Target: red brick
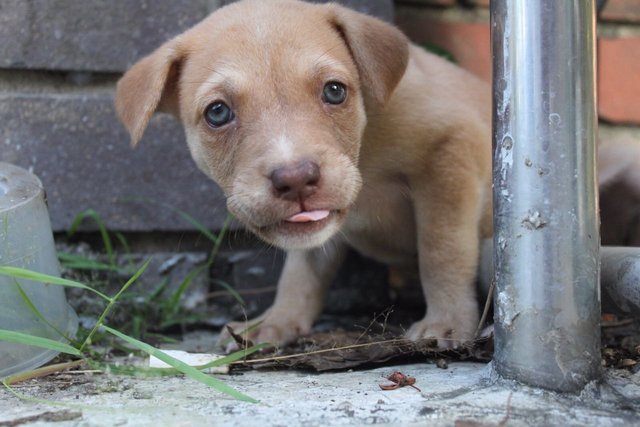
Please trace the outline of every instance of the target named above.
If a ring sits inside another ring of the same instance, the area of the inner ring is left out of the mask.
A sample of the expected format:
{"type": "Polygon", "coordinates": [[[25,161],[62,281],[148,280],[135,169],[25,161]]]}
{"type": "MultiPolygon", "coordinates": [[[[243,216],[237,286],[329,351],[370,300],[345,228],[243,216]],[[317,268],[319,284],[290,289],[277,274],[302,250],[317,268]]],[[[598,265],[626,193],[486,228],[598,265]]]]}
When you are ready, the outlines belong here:
{"type": "Polygon", "coordinates": [[[635,123],[640,124],[640,37],[630,37],[628,38],[600,38],[598,46],[599,113],[601,118],[616,123],[635,123]]]}
{"type": "Polygon", "coordinates": [[[488,23],[443,22],[430,20],[420,13],[401,13],[400,9],[396,15],[397,23],[413,41],[420,44],[424,43],[440,47],[452,54],[456,62],[464,68],[472,72],[488,82],[491,81],[490,30],[488,23]]]}
{"type": "Polygon", "coordinates": [[[600,15],[601,20],[613,21],[640,22],[640,0],[608,0],[600,15]]]}

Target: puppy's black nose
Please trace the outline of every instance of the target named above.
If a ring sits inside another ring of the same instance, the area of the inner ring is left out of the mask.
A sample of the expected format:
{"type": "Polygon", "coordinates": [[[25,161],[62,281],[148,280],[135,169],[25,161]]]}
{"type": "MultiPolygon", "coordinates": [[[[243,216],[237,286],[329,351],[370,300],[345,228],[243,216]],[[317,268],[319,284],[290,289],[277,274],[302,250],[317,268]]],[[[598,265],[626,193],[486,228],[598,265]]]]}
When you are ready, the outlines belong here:
{"type": "Polygon", "coordinates": [[[309,161],[303,161],[291,166],[283,166],[272,171],[270,177],[275,194],[280,198],[290,201],[294,201],[303,200],[316,192],[320,178],[320,168],[315,162],[309,161]]]}

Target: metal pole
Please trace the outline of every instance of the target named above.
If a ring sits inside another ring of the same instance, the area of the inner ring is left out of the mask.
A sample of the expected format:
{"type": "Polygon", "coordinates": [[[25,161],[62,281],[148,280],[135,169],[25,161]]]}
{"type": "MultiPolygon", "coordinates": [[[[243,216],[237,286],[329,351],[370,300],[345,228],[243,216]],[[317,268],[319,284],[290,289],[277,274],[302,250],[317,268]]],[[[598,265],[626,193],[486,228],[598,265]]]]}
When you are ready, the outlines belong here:
{"type": "Polygon", "coordinates": [[[622,247],[603,247],[601,251],[601,263],[602,303],[603,311],[624,316],[632,316],[640,319],[640,248],[622,247]]]}
{"type": "Polygon", "coordinates": [[[494,73],[494,253],[496,289],[495,298],[495,368],[500,375],[531,385],[558,391],[576,391],[600,375],[600,350],[599,240],[595,167],[595,134],[597,122],[595,103],[595,11],[593,0],[491,0],[494,73]]]}
{"type": "MultiPolygon", "coordinates": [[[[613,314],[627,318],[632,317],[640,319],[640,247],[626,247],[604,246],[600,248],[601,269],[600,277],[602,312],[613,314]]],[[[494,276],[493,253],[493,241],[488,239],[482,242],[479,270],[479,292],[483,302],[487,296],[494,276]]]]}

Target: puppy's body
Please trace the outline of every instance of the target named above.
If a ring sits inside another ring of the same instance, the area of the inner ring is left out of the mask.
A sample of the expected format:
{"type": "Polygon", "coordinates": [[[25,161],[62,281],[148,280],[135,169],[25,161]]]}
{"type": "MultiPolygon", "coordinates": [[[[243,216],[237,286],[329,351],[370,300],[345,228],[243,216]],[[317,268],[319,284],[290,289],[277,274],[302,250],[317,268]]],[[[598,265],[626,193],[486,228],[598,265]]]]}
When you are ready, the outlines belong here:
{"type": "Polygon", "coordinates": [[[469,339],[477,323],[477,304],[473,287],[476,270],[479,238],[491,236],[491,217],[490,98],[487,86],[470,74],[418,47],[412,46],[406,72],[382,113],[373,112],[362,141],[360,170],[365,184],[343,228],[344,239],[363,254],[396,267],[400,270],[419,273],[428,306],[427,317],[413,325],[407,335],[413,339],[437,337],[442,348],[454,345],[457,340],[469,339]]]}
{"type": "Polygon", "coordinates": [[[417,265],[418,245],[416,238],[420,227],[430,229],[437,228],[440,215],[447,217],[454,214],[459,203],[474,205],[473,211],[475,232],[469,237],[475,240],[479,232],[484,238],[491,234],[490,152],[490,99],[487,85],[465,71],[413,45],[406,72],[385,108],[370,114],[375,120],[369,120],[362,142],[360,168],[365,183],[343,229],[347,241],[362,253],[389,264],[405,264],[410,261],[417,265]],[[416,197],[433,200],[433,206],[416,219],[416,197]]]}
{"type": "Polygon", "coordinates": [[[261,318],[262,322],[251,339],[281,344],[308,332],[321,309],[324,291],[331,281],[348,245],[376,259],[419,274],[428,305],[426,317],[413,325],[407,333],[411,339],[435,337],[443,348],[471,338],[479,317],[474,289],[480,238],[491,235],[491,168],[490,99],[488,86],[469,73],[409,43],[398,30],[382,22],[335,5],[313,5],[291,0],[243,1],[221,9],[200,24],[166,44],[134,66],[118,84],[117,110],[136,143],[154,111],[160,109],[177,115],[183,123],[191,153],[199,167],[225,190],[230,211],[260,237],[288,250],[274,305],[261,318]],[[230,121],[211,123],[223,103],[232,113],[230,121]]]}

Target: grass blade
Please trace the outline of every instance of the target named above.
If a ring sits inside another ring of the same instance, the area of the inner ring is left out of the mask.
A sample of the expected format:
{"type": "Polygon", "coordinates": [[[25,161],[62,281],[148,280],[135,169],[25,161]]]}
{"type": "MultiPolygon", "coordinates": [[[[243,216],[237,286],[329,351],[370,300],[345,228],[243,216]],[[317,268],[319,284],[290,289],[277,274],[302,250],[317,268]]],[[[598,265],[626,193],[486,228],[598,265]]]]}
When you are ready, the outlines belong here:
{"type": "Polygon", "coordinates": [[[24,279],[42,283],[77,288],[87,290],[96,294],[106,300],[110,300],[111,298],[100,292],[88,286],[78,282],[50,275],[40,273],[20,268],[8,266],[0,266],[0,275],[16,278],[24,279]]]}
{"type": "Polygon", "coordinates": [[[204,225],[189,214],[181,210],[173,208],[174,211],[179,215],[187,222],[193,226],[203,235],[208,239],[215,244],[218,238],[204,225]]]}
{"type": "Polygon", "coordinates": [[[66,268],[77,270],[88,270],[111,271],[119,271],[119,269],[111,265],[81,256],[59,252],[57,255],[59,260],[62,265],[66,268]]]}
{"type": "Polygon", "coordinates": [[[206,364],[196,367],[199,369],[204,369],[226,365],[230,364],[246,357],[256,352],[268,347],[272,347],[274,345],[267,343],[262,343],[248,348],[239,350],[233,353],[219,359],[217,359],[206,364]]]}
{"type": "Polygon", "coordinates": [[[209,240],[215,244],[217,238],[206,226],[189,214],[168,204],[167,204],[144,197],[132,197],[124,199],[124,201],[138,203],[143,203],[162,207],[167,209],[179,215],[183,219],[190,224],[195,228],[209,240]]]}
{"type": "Polygon", "coordinates": [[[147,268],[151,261],[149,258],[128,281],[123,286],[120,290],[113,298],[109,298],[109,302],[102,314],[101,314],[93,328],[87,336],[80,347],[80,350],[83,350],[91,341],[91,339],[98,329],[103,323],[106,317],[120,297],[144,272],[147,268]]]}
{"type": "Polygon", "coordinates": [[[106,331],[127,342],[140,350],[161,360],[191,378],[239,400],[252,403],[258,403],[258,401],[248,396],[241,393],[213,377],[209,376],[179,360],[178,360],[151,346],[126,335],[105,325],[103,325],[106,331]]]}
{"type": "Polygon", "coordinates": [[[221,280],[217,279],[211,279],[211,282],[217,284],[225,289],[242,307],[246,306],[246,304],[243,298],[242,297],[232,286],[225,282],[221,280]]]}
{"type": "Polygon", "coordinates": [[[176,315],[180,307],[179,303],[184,293],[195,277],[196,277],[202,272],[203,268],[198,268],[191,271],[183,280],[178,287],[172,294],[168,302],[169,316],[173,316],[176,315]]]}
{"type": "Polygon", "coordinates": [[[163,278],[159,285],[154,289],[146,299],[146,303],[149,304],[155,302],[163,293],[169,284],[169,277],[164,277],[166,278],[163,278]]]}
{"type": "Polygon", "coordinates": [[[48,349],[77,356],[81,356],[82,354],[79,350],[67,344],[45,338],[30,335],[8,330],[0,329],[0,341],[4,341],[27,345],[48,349]]]}
{"type": "Polygon", "coordinates": [[[234,218],[232,214],[228,214],[223,224],[221,229],[216,237],[213,248],[209,256],[208,263],[209,266],[213,264],[217,255],[222,244],[223,239],[228,231],[234,218]]]}
{"type": "Polygon", "coordinates": [[[146,367],[125,365],[117,363],[103,363],[92,360],[88,360],[87,363],[91,369],[98,370],[109,374],[133,376],[138,377],[165,377],[177,375],[181,373],[175,369],[159,368],[152,368],[146,367]]]}
{"type": "Polygon", "coordinates": [[[33,303],[22,287],[17,280],[14,279],[14,282],[19,293],[22,299],[25,304],[29,309],[37,318],[48,326],[52,329],[62,337],[71,342],[72,340],[67,336],[63,332],[50,322],[44,317],[33,303]]]}
{"type": "Polygon", "coordinates": [[[98,227],[109,262],[112,267],[116,267],[113,245],[107,229],[100,215],[94,209],[87,209],[76,216],[72,222],[68,232],[68,236],[72,236],[77,230],[80,224],[87,218],[92,219],[98,227]]]}

